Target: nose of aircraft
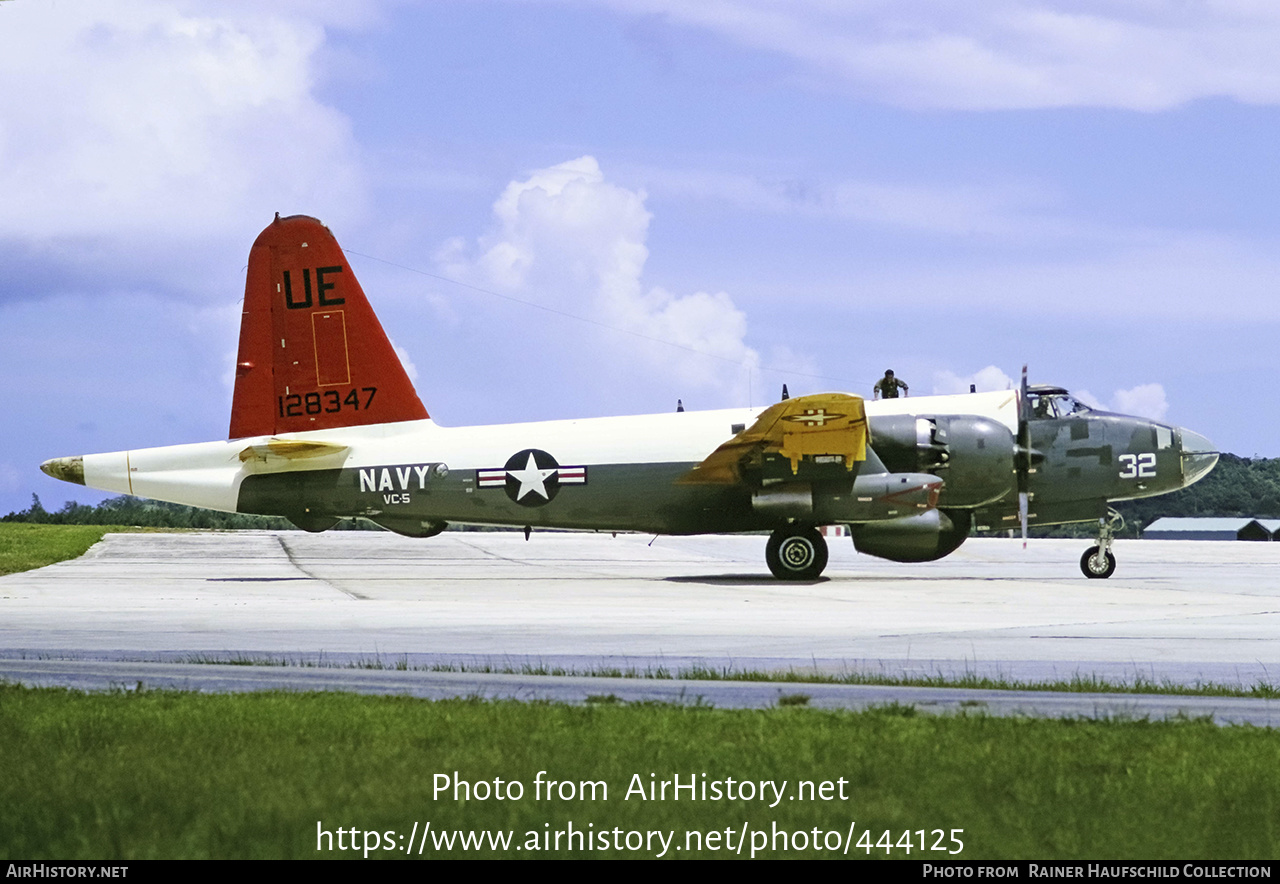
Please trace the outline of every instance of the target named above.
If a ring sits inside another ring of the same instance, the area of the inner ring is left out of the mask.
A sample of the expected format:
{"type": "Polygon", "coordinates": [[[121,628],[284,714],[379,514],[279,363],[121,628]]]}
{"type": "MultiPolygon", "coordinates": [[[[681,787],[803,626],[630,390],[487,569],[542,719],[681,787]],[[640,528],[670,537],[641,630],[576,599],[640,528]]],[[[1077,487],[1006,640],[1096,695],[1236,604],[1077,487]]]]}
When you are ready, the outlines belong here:
{"type": "Polygon", "coordinates": [[[40,469],[48,475],[54,478],[81,485],[85,484],[84,477],[83,458],[78,456],[49,459],[40,465],[40,469]]]}
{"type": "Polygon", "coordinates": [[[1180,429],[1183,473],[1183,486],[1189,486],[1209,473],[1218,462],[1219,454],[1212,442],[1200,434],[1184,429],[1180,429]]]}

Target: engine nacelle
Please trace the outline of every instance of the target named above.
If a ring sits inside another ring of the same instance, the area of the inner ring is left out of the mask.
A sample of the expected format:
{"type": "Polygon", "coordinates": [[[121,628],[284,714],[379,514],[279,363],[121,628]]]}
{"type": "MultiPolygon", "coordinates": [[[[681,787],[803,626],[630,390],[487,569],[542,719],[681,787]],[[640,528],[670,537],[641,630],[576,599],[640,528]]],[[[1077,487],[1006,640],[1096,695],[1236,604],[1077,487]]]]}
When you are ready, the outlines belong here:
{"type": "Polygon", "coordinates": [[[870,522],[850,526],[853,543],[859,552],[899,562],[920,562],[936,560],[949,554],[959,547],[970,534],[971,514],[966,510],[953,510],[945,511],[935,509],[918,515],[886,521],[870,522]]]}
{"type": "Polygon", "coordinates": [[[1014,458],[1015,441],[1013,433],[1002,424],[989,418],[974,416],[939,416],[885,415],[871,418],[871,441],[876,452],[889,470],[907,472],[929,472],[945,480],[938,506],[971,508],[987,505],[1017,492],[1014,458]]]}

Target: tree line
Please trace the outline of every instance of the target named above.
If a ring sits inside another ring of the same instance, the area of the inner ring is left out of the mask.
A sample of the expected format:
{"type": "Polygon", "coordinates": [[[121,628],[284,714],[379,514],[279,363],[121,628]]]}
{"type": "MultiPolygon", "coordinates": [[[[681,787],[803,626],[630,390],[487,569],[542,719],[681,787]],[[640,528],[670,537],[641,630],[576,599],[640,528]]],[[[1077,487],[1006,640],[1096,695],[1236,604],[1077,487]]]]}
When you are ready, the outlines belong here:
{"type": "MultiPolygon", "coordinates": [[[[45,510],[37,494],[32,494],[32,504],[29,508],[0,517],[0,522],[17,522],[72,525],[117,525],[158,528],[295,530],[295,526],[283,517],[223,512],[178,504],[144,499],[127,495],[110,498],[92,506],[70,501],[55,511],[45,510]]],[[[364,520],[344,520],[336,528],[351,530],[382,530],[364,520]]]]}

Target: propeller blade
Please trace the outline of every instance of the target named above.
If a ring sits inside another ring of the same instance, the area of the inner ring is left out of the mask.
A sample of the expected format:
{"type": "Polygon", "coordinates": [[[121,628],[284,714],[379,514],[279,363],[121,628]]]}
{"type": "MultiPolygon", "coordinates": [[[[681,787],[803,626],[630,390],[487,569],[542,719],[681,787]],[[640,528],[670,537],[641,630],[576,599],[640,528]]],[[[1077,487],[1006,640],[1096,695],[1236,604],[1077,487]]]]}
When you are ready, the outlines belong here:
{"type": "Polygon", "coordinates": [[[1028,530],[1029,493],[1029,478],[1032,456],[1030,430],[1030,409],[1028,375],[1028,368],[1025,363],[1022,369],[1018,405],[1018,427],[1016,465],[1019,517],[1024,550],[1026,549],[1028,530]]]}
{"type": "Polygon", "coordinates": [[[1019,513],[1023,550],[1027,549],[1028,525],[1028,493],[1024,491],[1018,493],[1019,503],[1019,513]]]}
{"type": "Polygon", "coordinates": [[[1022,367],[1019,402],[1019,419],[1020,427],[1025,422],[1029,421],[1030,417],[1029,387],[1028,380],[1028,367],[1025,363],[1022,367]]]}

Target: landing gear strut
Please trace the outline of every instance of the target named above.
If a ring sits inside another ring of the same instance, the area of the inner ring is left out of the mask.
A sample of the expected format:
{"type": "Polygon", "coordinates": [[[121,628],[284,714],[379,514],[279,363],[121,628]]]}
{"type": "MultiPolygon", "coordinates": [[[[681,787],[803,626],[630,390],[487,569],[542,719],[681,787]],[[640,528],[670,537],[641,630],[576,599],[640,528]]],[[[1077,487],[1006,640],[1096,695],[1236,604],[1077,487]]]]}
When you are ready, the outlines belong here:
{"type": "Polygon", "coordinates": [[[766,560],[770,570],[777,579],[798,581],[813,580],[820,576],[828,561],[828,550],[824,539],[818,531],[811,527],[789,526],[773,532],[766,546],[766,560]]]}
{"type": "Polygon", "coordinates": [[[1120,513],[1109,508],[1107,516],[1099,519],[1099,527],[1098,544],[1086,550],[1080,561],[1081,569],[1085,576],[1092,579],[1100,579],[1110,577],[1116,568],[1116,561],[1111,549],[1114,534],[1123,528],[1124,520],[1120,513]]]}

